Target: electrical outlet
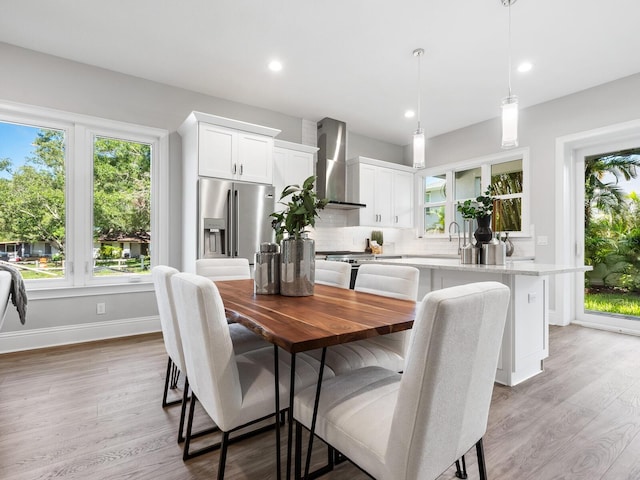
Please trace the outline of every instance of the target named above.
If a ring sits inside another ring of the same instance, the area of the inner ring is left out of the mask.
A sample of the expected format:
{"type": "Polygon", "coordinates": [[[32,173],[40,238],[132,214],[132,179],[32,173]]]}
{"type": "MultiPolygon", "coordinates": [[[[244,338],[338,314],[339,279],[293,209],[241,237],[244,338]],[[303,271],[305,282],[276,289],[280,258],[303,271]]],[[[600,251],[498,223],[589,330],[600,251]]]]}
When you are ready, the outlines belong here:
{"type": "Polygon", "coordinates": [[[106,304],[104,303],[97,303],[96,306],[96,313],[99,315],[105,314],[106,312],[106,304]]]}
{"type": "Polygon", "coordinates": [[[537,238],[537,245],[541,246],[545,246],[548,245],[548,236],[539,235],[537,238]]]}
{"type": "Polygon", "coordinates": [[[528,303],[531,304],[536,303],[537,299],[537,294],[535,293],[529,293],[528,296],[528,303]]]}

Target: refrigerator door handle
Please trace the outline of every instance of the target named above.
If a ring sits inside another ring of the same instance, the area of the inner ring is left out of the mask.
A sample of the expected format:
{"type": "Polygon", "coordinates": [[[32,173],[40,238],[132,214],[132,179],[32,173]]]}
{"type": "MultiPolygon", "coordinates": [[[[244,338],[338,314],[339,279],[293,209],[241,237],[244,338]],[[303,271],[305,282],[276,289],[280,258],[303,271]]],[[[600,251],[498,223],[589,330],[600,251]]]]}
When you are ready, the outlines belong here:
{"type": "Polygon", "coordinates": [[[240,215],[239,214],[240,210],[239,199],[239,195],[237,190],[234,190],[234,205],[235,209],[234,216],[232,224],[234,229],[233,236],[233,243],[234,249],[232,253],[232,257],[237,257],[239,249],[239,219],[240,215]]]}
{"type": "Polygon", "coordinates": [[[224,252],[227,256],[231,256],[232,236],[233,235],[231,227],[232,227],[232,220],[231,215],[232,211],[231,196],[231,190],[227,190],[226,209],[226,231],[225,248],[225,252],[224,252]]]}

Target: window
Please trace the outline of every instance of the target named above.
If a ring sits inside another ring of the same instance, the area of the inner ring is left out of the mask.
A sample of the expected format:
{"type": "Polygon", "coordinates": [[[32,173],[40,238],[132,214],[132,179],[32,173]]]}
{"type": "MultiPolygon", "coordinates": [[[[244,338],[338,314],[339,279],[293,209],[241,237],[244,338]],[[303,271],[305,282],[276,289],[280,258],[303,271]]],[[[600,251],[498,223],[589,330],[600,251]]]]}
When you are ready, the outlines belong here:
{"type": "Polygon", "coordinates": [[[445,225],[446,189],[446,175],[434,175],[436,176],[426,177],[424,183],[425,187],[424,192],[424,224],[426,233],[443,233],[445,225]]]}
{"type": "Polygon", "coordinates": [[[8,260],[19,269],[29,288],[38,287],[76,287],[134,282],[150,278],[150,265],[167,262],[167,195],[159,195],[167,182],[166,131],[83,116],[25,106],[6,106],[0,103],[0,193],[4,205],[0,212],[0,260],[8,260]]]}
{"type": "Polygon", "coordinates": [[[451,166],[445,170],[441,169],[427,170],[424,179],[423,219],[424,223],[424,233],[428,235],[446,233],[445,226],[454,221],[462,226],[462,216],[457,210],[457,204],[476,197],[486,190],[489,185],[493,185],[496,199],[492,221],[494,231],[508,231],[516,236],[528,234],[527,176],[528,158],[529,154],[528,149],[517,149],[501,154],[451,166]],[[451,196],[446,194],[448,185],[452,192],[451,196]]]}
{"type": "Polygon", "coordinates": [[[490,166],[491,170],[491,184],[494,189],[494,195],[496,198],[494,208],[493,222],[495,231],[503,231],[516,232],[522,230],[522,207],[523,185],[523,174],[522,159],[512,161],[494,164],[490,166]]]}
{"type": "MultiPolygon", "coordinates": [[[[454,179],[455,205],[463,202],[468,199],[474,199],[482,193],[481,180],[481,167],[462,170],[454,173],[454,179]]],[[[463,220],[461,214],[455,210],[455,221],[461,226],[463,220]]]]}
{"type": "Polygon", "coordinates": [[[56,279],[65,277],[66,215],[66,130],[14,123],[0,122],[0,189],[2,201],[0,212],[0,250],[7,253],[7,259],[19,269],[24,279],[56,279]]]}
{"type": "Polygon", "coordinates": [[[151,145],[122,139],[95,136],[93,143],[93,240],[94,263],[92,271],[94,276],[110,276],[131,273],[145,274],[150,269],[149,256],[151,244],[151,158],[152,150],[151,145]]]}

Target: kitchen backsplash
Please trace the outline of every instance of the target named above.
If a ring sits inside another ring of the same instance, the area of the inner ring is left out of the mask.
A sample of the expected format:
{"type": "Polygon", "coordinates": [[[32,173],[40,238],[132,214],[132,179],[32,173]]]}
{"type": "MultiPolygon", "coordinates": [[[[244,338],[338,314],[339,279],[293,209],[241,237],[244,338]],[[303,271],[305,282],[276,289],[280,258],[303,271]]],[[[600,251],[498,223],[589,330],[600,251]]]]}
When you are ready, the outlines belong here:
{"type": "MultiPolygon", "coordinates": [[[[364,251],[366,246],[366,239],[371,237],[372,230],[382,230],[384,235],[383,254],[392,254],[424,255],[437,254],[457,254],[458,244],[457,237],[453,236],[450,242],[447,236],[440,238],[429,237],[417,238],[415,229],[380,228],[355,226],[345,226],[344,215],[337,215],[325,210],[310,235],[316,242],[316,251],[364,251]]],[[[531,226],[530,237],[512,239],[514,246],[513,257],[531,257],[535,255],[534,235],[533,226],[531,226]]]]}

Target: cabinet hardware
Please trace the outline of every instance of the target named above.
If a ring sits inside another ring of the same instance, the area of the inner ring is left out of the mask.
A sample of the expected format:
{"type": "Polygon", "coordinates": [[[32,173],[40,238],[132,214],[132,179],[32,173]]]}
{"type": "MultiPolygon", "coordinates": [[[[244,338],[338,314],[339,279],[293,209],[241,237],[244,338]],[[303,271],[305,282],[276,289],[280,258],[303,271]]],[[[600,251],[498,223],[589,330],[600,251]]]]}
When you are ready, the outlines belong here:
{"type": "Polygon", "coordinates": [[[240,175],[243,175],[243,164],[240,164],[240,175]]]}
{"type": "Polygon", "coordinates": [[[237,165],[235,162],[233,165],[233,174],[236,174],[237,170],[237,165]]]}

